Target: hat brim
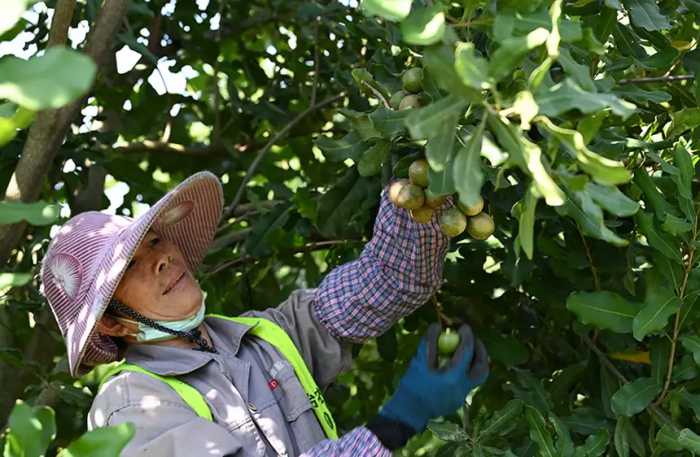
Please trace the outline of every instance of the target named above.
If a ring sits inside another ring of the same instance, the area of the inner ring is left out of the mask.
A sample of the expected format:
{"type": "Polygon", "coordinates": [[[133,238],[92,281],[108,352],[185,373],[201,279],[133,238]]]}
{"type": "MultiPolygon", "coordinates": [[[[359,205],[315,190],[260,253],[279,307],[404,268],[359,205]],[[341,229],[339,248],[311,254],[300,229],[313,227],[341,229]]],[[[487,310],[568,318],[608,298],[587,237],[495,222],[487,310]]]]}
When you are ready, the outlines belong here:
{"type": "Polygon", "coordinates": [[[118,357],[116,343],[110,338],[95,331],[96,325],[105,311],[133,255],[148,231],[153,227],[162,237],[171,241],[179,247],[190,270],[194,273],[204,257],[215,235],[223,209],[223,192],[220,182],[214,174],[205,171],[192,175],[164,196],[146,212],[119,231],[113,242],[109,243],[100,255],[101,259],[85,300],[86,305],[75,320],[69,325],[65,334],[69,366],[72,376],[80,375],[94,365],[116,361],[118,357]]]}

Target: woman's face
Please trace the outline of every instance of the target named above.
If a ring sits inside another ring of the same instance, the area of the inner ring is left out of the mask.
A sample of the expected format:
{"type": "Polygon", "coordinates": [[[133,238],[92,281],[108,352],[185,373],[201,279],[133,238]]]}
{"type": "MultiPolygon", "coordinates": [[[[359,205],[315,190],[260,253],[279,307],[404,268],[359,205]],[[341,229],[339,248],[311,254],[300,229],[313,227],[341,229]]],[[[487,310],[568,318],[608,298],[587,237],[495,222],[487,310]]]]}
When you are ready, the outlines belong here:
{"type": "Polygon", "coordinates": [[[202,301],[202,291],[189,269],[179,248],[173,243],[161,237],[150,229],[136,251],[113,297],[146,317],[156,320],[173,321],[185,319],[193,315],[198,311],[202,301]]]}

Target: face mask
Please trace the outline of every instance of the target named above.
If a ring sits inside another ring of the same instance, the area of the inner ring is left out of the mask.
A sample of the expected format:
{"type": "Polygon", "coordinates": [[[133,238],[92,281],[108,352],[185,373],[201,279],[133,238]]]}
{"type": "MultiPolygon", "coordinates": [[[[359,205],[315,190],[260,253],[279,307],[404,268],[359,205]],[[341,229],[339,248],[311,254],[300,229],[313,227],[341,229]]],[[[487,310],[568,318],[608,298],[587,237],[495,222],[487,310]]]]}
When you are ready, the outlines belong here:
{"type": "MultiPolygon", "coordinates": [[[[206,307],[205,302],[207,292],[203,292],[202,303],[197,313],[190,317],[179,321],[165,321],[153,320],[158,324],[173,330],[187,332],[198,327],[204,320],[206,307]]],[[[134,335],[138,342],[149,342],[162,341],[177,338],[177,336],[173,335],[151,327],[141,322],[138,322],[128,318],[118,317],[119,321],[132,323],[138,325],[138,333],[134,335]]]]}

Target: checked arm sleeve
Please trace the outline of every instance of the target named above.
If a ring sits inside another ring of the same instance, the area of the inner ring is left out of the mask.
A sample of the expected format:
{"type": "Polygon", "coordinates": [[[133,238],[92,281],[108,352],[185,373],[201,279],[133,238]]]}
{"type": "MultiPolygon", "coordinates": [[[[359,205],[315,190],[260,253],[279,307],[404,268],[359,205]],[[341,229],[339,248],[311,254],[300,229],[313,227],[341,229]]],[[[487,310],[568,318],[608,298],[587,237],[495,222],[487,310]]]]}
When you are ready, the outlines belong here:
{"type": "Polygon", "coordinates": [[[374,433],[365,427],[357,427],[341,437],[337,440],[324,440],[320,442],[312,448],[302,454],[300,457],[392,457],[392,452],[384,446],[374,433]]]}
{"type": "Polygon", "coordinates": [[[382,334],[392,326],[398,319],[411,313],[426,302],[439,287],[442,279],[443,266],[449,240],[440,230],[437,216],[442,209],[452,206],[451,202],[446,203],[441,210],[437,210],[429,223],[421,224],[414,221],[405,209],[398,208],[389,202],[387,188],[382,191],[380,207],[374,227],[373,237],[365,246],[359,258],[334,269],[325,277],[317,290],[314,300],[314,311],[317,317],[333,336],[358,343],[382,334]]]}

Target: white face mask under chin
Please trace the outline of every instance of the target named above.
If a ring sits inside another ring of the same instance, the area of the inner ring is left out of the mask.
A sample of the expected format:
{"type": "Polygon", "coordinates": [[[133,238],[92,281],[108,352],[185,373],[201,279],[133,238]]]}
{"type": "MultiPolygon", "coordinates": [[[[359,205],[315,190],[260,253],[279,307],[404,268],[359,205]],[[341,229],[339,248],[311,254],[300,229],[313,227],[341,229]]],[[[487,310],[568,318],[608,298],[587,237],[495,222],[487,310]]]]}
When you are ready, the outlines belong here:
{"type": "MultiPolygon", "coordinates": [[[[177,321],[172,321],[152,320],[157,324],[175,331],[187,332],[198,327],[203,321],[205,316],[206,306],[205,302],[207,293],[202,290],[202,302],[200,307],[195,314],[185,319],[177,321]]],[[[139,342],[148,342],[163,341],[177,338],[177,336],[151,327],[141,322],[122,317],[116,317],[117,320],[123,323],[128,323],[137,325],[138,329],[138,333],[132,335],[139,342]]]]}

